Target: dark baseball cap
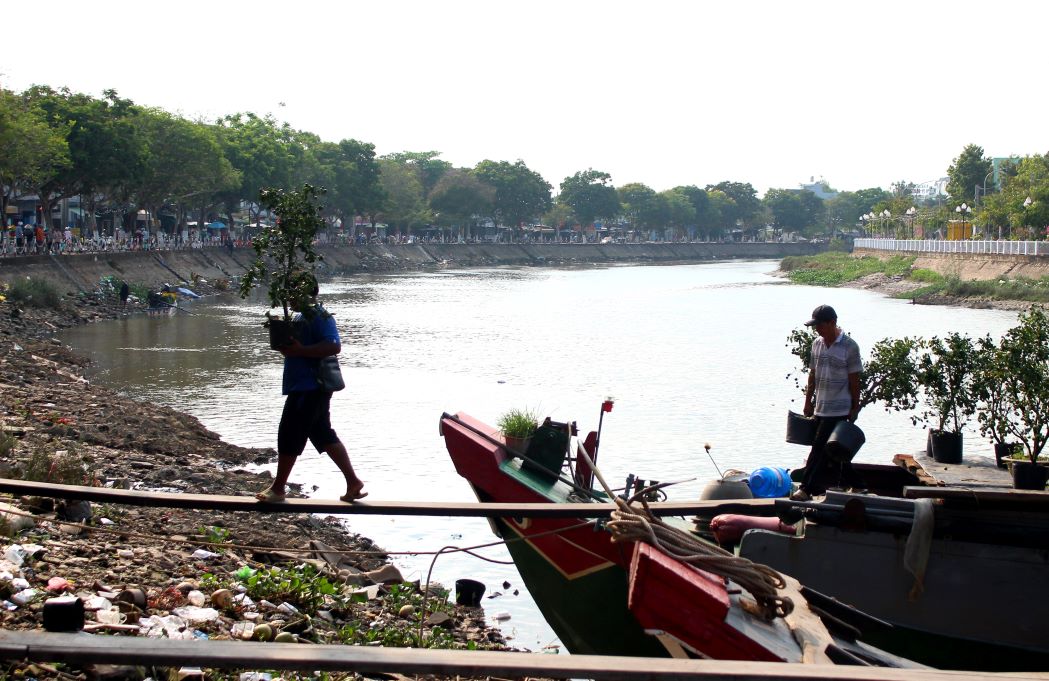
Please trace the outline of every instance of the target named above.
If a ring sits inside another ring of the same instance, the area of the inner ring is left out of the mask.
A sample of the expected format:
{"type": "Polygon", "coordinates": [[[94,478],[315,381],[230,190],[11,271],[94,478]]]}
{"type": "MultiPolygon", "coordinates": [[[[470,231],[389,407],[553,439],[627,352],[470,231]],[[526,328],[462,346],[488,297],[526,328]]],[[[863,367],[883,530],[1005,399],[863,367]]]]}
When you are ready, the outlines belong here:
{"type": "Polygon", "coordinates": [[[832,322],[837,320],[837,316],[835,311],[830,305],[820,305],[813,310],[812,317],[809,321],[805,322],[805,326],[814,326],[820,323],[827,322],[832,322]]]}

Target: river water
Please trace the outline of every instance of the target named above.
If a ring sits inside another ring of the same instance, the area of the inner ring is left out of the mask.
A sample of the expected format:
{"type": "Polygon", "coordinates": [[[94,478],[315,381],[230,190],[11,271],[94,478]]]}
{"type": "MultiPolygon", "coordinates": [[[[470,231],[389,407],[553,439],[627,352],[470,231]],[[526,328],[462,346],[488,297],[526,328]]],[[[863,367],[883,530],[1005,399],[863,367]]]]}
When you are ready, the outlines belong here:
{"type": "MultiPolygon", "coordinates": [[[[707,442],[720,469],[750,470],[763,465],[801,466],[807,450],[783,442],[787,408],[801,409],[800,392],[786,376],[797,367],[785,340],[821,302],[835,306],[841,326],[857,340],[866,357],[872,343],[885,337],[928,336],[956,331],[997,336],[1016,323],[1015,312],[916,306],[863,290],[802,287],[772,276],[776,261],[733,261],[675,266],[623,266],[600,269],[479,269],[346,278],[323,284],[320,297],[336,318],[343,341],[342,362],[348,388],[332,399],[332,420],[373,500],[474,500],[468,485],[455,472],[436,428],[441,412],[465,411],[491,424],[509,407],[530,407],[559,421],[578,420],[581,433],[596,428],[601,400],[613,395],[615,410],[605,416],[599,465],[610,482],[634,473],[645,479],[689,480],[667,490],[672,500],[690,500],[718,473],[702,447],[707,442]]],[[[281,357],[270,350],[260,323],[263,304],[231,297],[167,317],[138,317],[66,331],[61,339],[93,359],[90,377],[115,389],[191,413],[229,442],[245,446],[274,447],[280,411],[281,357]]],[[[500,596],[483,602],[487,614],[509,613],[501,627],[515,645],[535,650],[557,642],[513,568],[455,553],[437,560],[433,579],[450,586],[459,577],[479,579],[500,596]]],[[[494,539],[484,519],[354,516],[348,525],[391,551],[436,550],[447,545],[472,546],[494,539]]],[[[886,463],[894,453],[918,451],[925,436],[904,414],[888,413],[873,405],[859,417],[868,441],[856,460],[886,463]]],[[[344,490],[334,465],[309,447],[292,474],[314,498],[334,498],[344,490]]],[[[430,556],[394,556],[407,579],[426,578],[430,556]]],[[[990,454],[990,445],[970,431],[965,442],[967,455],[990,454]]],[[[507,551],[498,546],[481,552],[490,558],[508,560],[507,551]]]]}

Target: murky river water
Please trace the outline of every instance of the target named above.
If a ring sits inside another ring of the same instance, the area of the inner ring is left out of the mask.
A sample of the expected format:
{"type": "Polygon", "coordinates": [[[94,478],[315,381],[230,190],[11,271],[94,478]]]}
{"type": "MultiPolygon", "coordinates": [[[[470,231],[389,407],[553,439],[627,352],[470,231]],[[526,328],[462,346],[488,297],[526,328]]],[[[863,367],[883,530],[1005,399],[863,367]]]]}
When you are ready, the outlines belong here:
{"type": "MultiPolygon", "coordinates": [[[[462,410],[492,424],[506,408],[528,406],[561,421],[578,420],[581,432],[595,428],[602,398],[615,396],[615,410],[605,417],[599,465],[607,478],[621,482],[627,473],[663,480],[696,478],[668,490],[672,499],[692,499],[717,472],[702,450],[707,441],[720,467],[748,470],[764,465],[800,466],[807,451],[782,441],[787,408],[800,409],[799,393],[787,376],[796,364],[785,345],[788,332],[802,325],[815,305],[826,302],[837,308],[841,325],[857,340],[866,357],[872,343],[883,338],[958,332],[998,335],[1015,323],[1015,312],[914,306],[862,290],[800,287],[768,275],[777,265],[771,261],[732,262],[677,266],[635,266],[600,269],[485,269],[342,279],[323,285],[322,300],[335,315],[343,340],[342,364],[348,387],[332,399],[333,422],[374,500],[474,500],[467,483],[456,474],[436,429],[440,413],[462,410]]],[[[260,324],[261,303],[231,298],[163,318],[140,317],[71,330],[62,339],[93,358],[92,378],[117,389],[189,412],[229,442],[245,446],[274,446],[280,411],[281,357],[270,350],[260,324]]],[[[488,614],[510,613],[502,628],[517,645],[535,650],[556,641],[512,566],[495,565],[463,555],[439,558],[434,579],[449,585],[464,575],[480,580],[504,595],[483,602],[488,614]]],[[[484,519],[388,517],[353,517],[351,527],[392,551],[435,550],[447,545],[472,546],[493,539],[484,519]]],[[[894,453],[917,451],[925,437],[903,414],[888,414],[875,405],[860,416],[868,441],[856,460],[886,463],[894,453]]],[[[308,447],[292,476],[316,497],[333,498],[342,492],[341,479],[331,462],[308,447]]],[[[425,578],[431,557],[406,555],[395,559],[408,579],[425,578]]],[[[988,454],[991,447],[970,432],[966,452],[988,454]]],[[[505,561],[509,554],[498,546],[482,553],[505,561]]]]}

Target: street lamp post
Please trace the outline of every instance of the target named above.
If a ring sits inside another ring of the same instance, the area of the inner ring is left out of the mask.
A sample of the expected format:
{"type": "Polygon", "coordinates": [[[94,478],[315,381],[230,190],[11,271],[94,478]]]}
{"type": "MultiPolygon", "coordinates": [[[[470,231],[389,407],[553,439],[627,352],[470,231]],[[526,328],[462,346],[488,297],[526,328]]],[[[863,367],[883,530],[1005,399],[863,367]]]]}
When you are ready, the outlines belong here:
{"type": "Polygon", "coordinates": [[[870,236],[871,229],[870,231],[871,222],[873,219],[873,213],[865,213],[860,216],[860,220],[863,225],[863,228],[866,235],[870,236]]]}
{"type": "Polygon", "coordinates": [[[887,209],[885,209],[879,214],[882,219],[882,230],[883,234],[887,239],[889,236],[888,229],[890,224],[891,212],[887,209]]]}
{"type": "Polygon", "coordinates": [[[917,214],[917,210],[915,206],[911,206],[905,213],[909,223],[910,238],[915,238],[914,222],[917,214]]]}
{"type": "Polygon", "coordinates": [[[963,202],[961,205],[956,207],[955,212],[959,214],[961,220],[959,232],[959,240],[967,238],[966,233],[967,218],[972,212],[972,208],[963,202]]]}

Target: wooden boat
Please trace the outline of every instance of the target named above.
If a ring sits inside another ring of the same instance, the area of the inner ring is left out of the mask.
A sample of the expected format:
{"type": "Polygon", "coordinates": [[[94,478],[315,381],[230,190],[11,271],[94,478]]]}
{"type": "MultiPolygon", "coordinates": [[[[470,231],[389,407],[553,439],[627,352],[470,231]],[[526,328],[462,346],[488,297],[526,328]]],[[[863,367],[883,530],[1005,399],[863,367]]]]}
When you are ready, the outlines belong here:
{"type": "MultiPolygon", "coordinates": [[[[894,666],[914,664],[831,634],[813,613],[809,624],[819,631],[820,650],[808,653],[787,623],[771,620],[746,605],[749,594],[733,582],[656,555],[636,542],[612,542],[610,533],[594,522],[578,518],[510,518],[492,518],[493,530],[504,539],[523,579],[545,618],[572,654],[661,656],[690,653],[702,657],[737,660],[816,661],[894,666]],[[685,609],[689,616],[675,618],[658,605],[665,602],[685,609]],[[669,594],[665,588],[667,573],[674,573],[681,591],[669,594]],[[833,657],[851,646],[852,651],[833,657]]],[[[442,416],[440,428],[457,472],[469,481],[480,502],[562,503],[609,500],[607,495],[589,489],[590,468],[577,461],[570,478],[559,475],[570,438],[555,427],[539,430],[524,458],[508,448],[496,429],[462,413],[442,416]]],[[[846,616],[852,609],[843,609],[832,621],[851,620],[851,624],[839,625],[855,637],[857,624],[869,619],[846,616]]],[[[797,589],[792,594],[797,612],[813,612],[797,589]]],[[[679,526],[687,529],[689,524],[680,519],[679,526]]]]}
{"type": "Polygon", "coordinates": [[[877,633],[869,640],[893,652],[941,668],[993,671],[1028,671],[1049,669],[1049,640],[1039,605],[1049,601],[1049,493],[1000,491],[938,487],[907,487],[900,498],[830,492],[819,502],[776,501],[777,513],[784,522],[802,521],[802,530],[795,537],[756,529],[742,534],[738,554],[787,573],[809,586],[893,624],[893,629],[877,633]]]}

